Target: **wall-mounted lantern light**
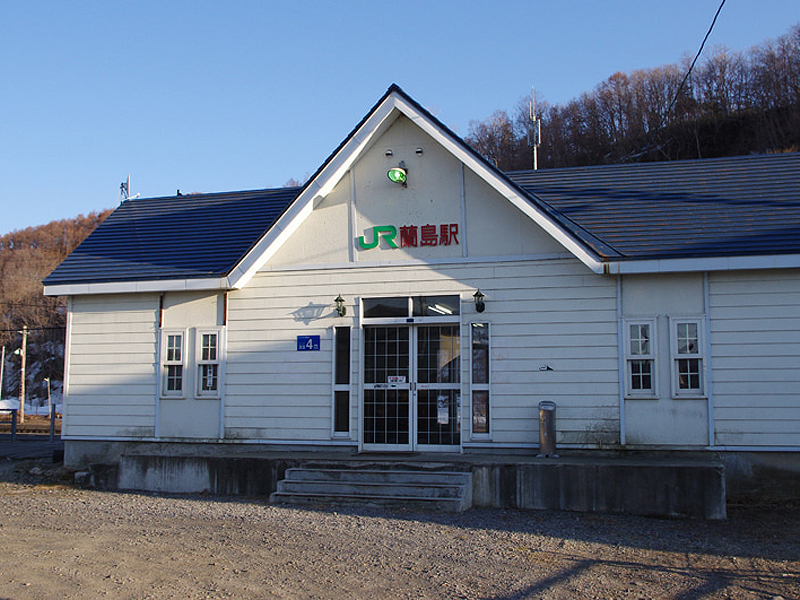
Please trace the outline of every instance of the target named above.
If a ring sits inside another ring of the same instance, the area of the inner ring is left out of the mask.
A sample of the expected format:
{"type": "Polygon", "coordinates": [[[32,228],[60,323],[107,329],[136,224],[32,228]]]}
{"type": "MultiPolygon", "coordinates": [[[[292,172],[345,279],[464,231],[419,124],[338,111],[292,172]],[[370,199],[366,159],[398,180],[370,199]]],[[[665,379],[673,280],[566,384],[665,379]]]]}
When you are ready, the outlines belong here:
{"type": "Polygon", "coordinates": [[[340,293],[335,300],[336,306],[336,311],[339,317],[344,317],[346,314],[345,300],[341,297],[340,293]]]}
{"type": "Polygon", "coordinates": [[[473,296],[475,303],[476,311],[480,313],[484,312],[485,308],[484,300],[485,296],[479,288],[473,296]]]}
{"type": "Polygon", "coordinates": [[[388,170],[387,175],[389,179],[393,182],[401,185],[406,188],[407,184],[407,170],[405,165],[402,160],[397,167],[393,167],[388,170]]]}

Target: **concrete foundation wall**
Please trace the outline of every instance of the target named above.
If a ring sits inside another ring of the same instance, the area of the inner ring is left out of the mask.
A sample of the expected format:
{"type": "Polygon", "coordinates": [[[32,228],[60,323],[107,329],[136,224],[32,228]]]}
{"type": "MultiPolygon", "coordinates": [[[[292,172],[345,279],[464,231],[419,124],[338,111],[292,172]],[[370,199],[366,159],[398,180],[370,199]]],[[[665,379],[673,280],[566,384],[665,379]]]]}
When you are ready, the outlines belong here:
{"type": "Polygon", "coordinates": [[[719,454],[725,468],[728,496],[748,501],[760,501],[766,499],[800,498],[800,454],[789,452],[727,452],[719,454]]]}
{"type": "Polygon", "coordinates": [[[707,463],[696,464],[676,463],[661,465],[633,463],[624,460],[617,464],[598,464],[591,460],[576,462],[557,460],[532,464],[476,465],[472,467],[474,485],[473,494],[473,505],[478,506],[564,510],[583,512],[614,513],[667,516],[687,516],[711,519],[722,519],[726,518],[724,469],[721,464],[707,463]]]}
{"type": "Polygon", "coordinates": [[[273,451],[259,455],[253,449],[241,448],[242,455],[250,451],[251,456],[230,456],[231,448],[214,446],[214,452],[198,453],[199,447],[163,444],[150,448],[145,444],[118,445],[113,452],[99,446],[93,449],[95,458],[104,451],[107,458],[116,457],[114,461],[99,461],[91,465],[93,485],[101,488],[173,493],[208,493],[226,495],[267,496],[275,491],[287,468],[300,467],[409,469],[471,472],[473,481],[473,506],[565,510],[584,512],[615,513],[724,519],[726,515],[726,481],[723,463],[710,457],[656,458],[651,457],[592,455],[554,459],[538,459],[528,456],[477,456],[466,455],[407,458],[372,459],[351,453],[342,453],[337,457],[310,451],[273,451]]]}

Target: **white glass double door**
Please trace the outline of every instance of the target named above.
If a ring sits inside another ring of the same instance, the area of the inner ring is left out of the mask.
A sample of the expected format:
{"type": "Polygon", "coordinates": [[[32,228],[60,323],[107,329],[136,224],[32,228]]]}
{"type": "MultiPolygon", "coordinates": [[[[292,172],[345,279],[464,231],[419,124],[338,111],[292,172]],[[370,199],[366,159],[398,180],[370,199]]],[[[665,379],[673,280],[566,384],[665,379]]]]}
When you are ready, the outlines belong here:
{"type": "Polygon", "coordinates": [[[372,451],[458,450],[460,444],[460,333],[458,324],[431,325],[382,325],[364,326],[362,450],[372,451]]]}

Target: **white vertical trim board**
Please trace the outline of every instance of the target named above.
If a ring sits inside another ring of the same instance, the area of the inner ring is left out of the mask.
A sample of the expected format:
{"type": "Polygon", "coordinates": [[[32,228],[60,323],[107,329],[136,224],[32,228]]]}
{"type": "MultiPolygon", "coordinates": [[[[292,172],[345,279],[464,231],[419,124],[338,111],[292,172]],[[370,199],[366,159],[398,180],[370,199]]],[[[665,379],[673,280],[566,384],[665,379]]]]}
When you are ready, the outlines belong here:
{"type": "Polygon", "coordinates": [[[625,353],[624,349],[625,337],[623,330],[624,325],[623,318],[622,293],[622,276],[616,275],[616,310],[617,314],[618,356],[619,401],[619,415],[620,443],[623,447],[626,443],[626,412],[625,402],[626,376],[627,371],[625,361],[625,353]]]}
{"type": "Polygon", "coordinates": [[[69,393],[70,371],[71,349],[73,312],[73,296],[67,297],[67,308],[64,355],[64,375],[62,385],[62,432],[67,432],[69,429],[69,422],[70,420],[68,412],[69,408],[69,393]]]}
{"type": "Polygon", "coordinates": [[[469,257],[468,250],[468,237],[467,233],[468,229],[466,203],[466,182],[465,167],[462,161],[459,165],[460,169],[460,197],[461,219],[463,232],[461,232],[462,244],[462,257],[465,258],[469,257]]]}
{"type": "Polygon", "coordinates": [[[348,256],[351,263],[357,262],[359,253],[355,251],[355,246],[354,241],[355,237],[357,214],[357,198],[356,189],[355,170],[351,167],[349,174],[350,193],[348,207],[348,256]]]}
{"type": "Polygon", "coordinates": [[[713,374],[711,336],[710,311],[710,291],[709,274],[707,271],[703,273],[703,295],[704,309],[705,361],[704,368],[705,368],[707,403],[708,429],[708,442],[709,446],[713,446],[715,441],[714,403],[713,382],[713,374]]]}

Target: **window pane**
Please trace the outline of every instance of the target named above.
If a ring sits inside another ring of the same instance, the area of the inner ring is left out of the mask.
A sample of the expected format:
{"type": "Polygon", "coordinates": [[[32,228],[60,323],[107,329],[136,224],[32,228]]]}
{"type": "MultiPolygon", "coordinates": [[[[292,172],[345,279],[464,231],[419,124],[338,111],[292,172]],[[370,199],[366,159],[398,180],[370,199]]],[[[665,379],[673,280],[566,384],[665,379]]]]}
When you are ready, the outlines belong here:
{"type": "Polygon", "coordinates": [[[413,298],[413,316],[430,316],[437,317],[455,315],[459,315],[459,296],[423,296],[413,298]]]}
{"type": "Polygon", "coordinates": [[[645,355],[650,354],[650,328],[649,324],[632,324],[630,327],[630,353],[633,355],[645,355]]]}
{"type": "Polygon", "coordinates": [[[349,384],[350,352],[350,327],[336,327],[334,331],[335,341],[335,354],[334,358],[335,366],[335,384],[349,384]]]}
{"type": "Polygon", "coordinates": [[[364,443],[408,444],[410,438],[409,391],[405,389],[388,389],[372,390],[364,389],[364,443]]]}
{"type": "Polygon", "coordinates": [[[417,351],[418,361],[417,370],[419,383],[458,383],[460,379],[460,335],[458,326],[431,326],[418,328],[418,347],[417,351]]]}
{"type": "Polygon", "coordinates": [[[212,391],[216,391],[218,387],[218,364],[211,364],[209,365],[201,365],[201,391],[205,392],[212,391]]]}
{"type": "Polygon", "coordinates": [[[401,327],[369,327],[365,328],[364,382],[369,384],[376,383],[387,383],[390,376],[404,377],[403,381],[408,381],[409,371],[409,327],[401,327]]]}
{"type": "Polygon", "coordinates": [[[698,354],[699,350],[698,337],[698,329],[696,323],[677,323],[677,334],[678,354],[698,354]]]}
{"type": "Polygon", "coordinates": [[[184,368],[180,365],[167,365],[167,391],[176,392],[182,391],[182,370],[184,368]]]}
{"type": "Polygon", "coordinates": [[[700,359],[677,359],[678,371],[679,388],[689,390],[700,390],[700,359]]]}
{"type": "Polygon", "coordinates": [[[630,362],[631,368],[631,390],[652,390],[652,361],[646,360],[635,360],[630,362]]]}
{"type": "Polygon", "coordinates": [[[473,391],[472,398],[472,432],[475,434],[489,434],[489,391],[473,391]]]}
{"type": "Polygon", "coordinates": [[[211,334],[202,334],[201,360],[206,361],[217,361],[217,334],[211,334]]]}
{"type": "Polygon", "coordinates": [[[335,407],[334,408],[334,432],[349,432],[349,391],[336,391],[334,394],[335,407]]]}
{"type": "Polygon", "coordinates": [[[458,408],[459,404],[459,393],[454,390],[429,390],[419,390],[417,401],[417,444],[436,445],[456,445],[460,443],[460,424],[458,408]]]}
{"type": "Polygon", "coordinates": [[[489,384],[489,328],[487,323],[473,323],[471,328],[472,332],[472,383],[485,384],[489,384]]]}
{"type": "Polygon", "coordinates": [[[182,335],[167,335],[167,354],[166,359],[169,361],[181,361],[181,343],[182,335]]]}
{"type": "Polygon", "coordinates": [[[404,297],[398,298],[376,298],[364,299],[363,303],[364,309],[364,317],[368,318],[389,317],[408,317],[408,298],[404,297]]]}

